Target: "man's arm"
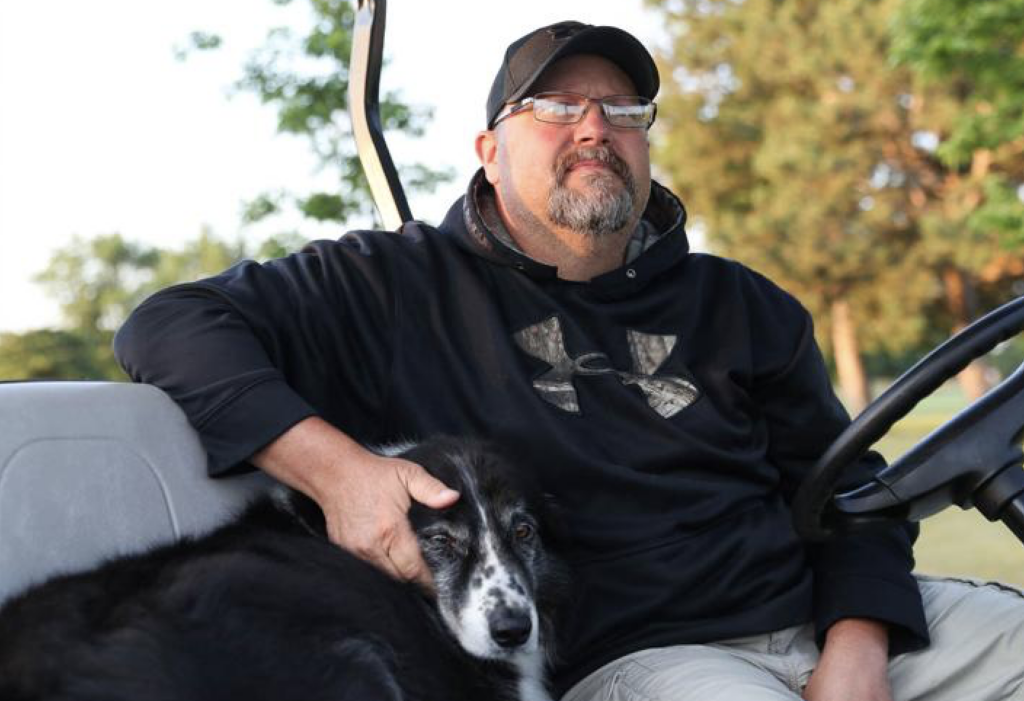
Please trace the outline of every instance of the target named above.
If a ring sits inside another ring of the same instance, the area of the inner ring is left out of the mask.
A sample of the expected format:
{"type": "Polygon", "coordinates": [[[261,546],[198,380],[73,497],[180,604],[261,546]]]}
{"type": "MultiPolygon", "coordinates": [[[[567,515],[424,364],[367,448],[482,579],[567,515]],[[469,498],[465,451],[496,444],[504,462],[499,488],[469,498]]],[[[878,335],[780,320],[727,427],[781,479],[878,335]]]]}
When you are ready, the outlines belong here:
{"type": "MultiPolygon", "coordinates": [[[[928,638],[919,594],[911,573],[913,563],[911,548],[915,529],[897,527],[884,532],[845,535],[832,541],[807,546],[815,581],[814,618],[822,654],[802,696],[809,701],[892,701],[888,671],[891,638],[898,650],[918,647],[928,638]]],[[[787,442],[777,447],[777,459],[785,469],[789,492],[793,491],[809,466],[849,421],[835,398],[808,326],[805,333],[805,361],[792,364],[795,375],[782,397],[803,398],[808,404],[785,413],[786,418],[775,421],[773,438],[787,442]],[[812,440],[806,435],[818,433],[812,440]]],[[[864,459],[854,480],[863,478],[871,462],[864,459]]]]}
{"type": "Polygon", "coordinates": [[[380,246],[397,246],[397,237],[367,235],[348,235],[338,242],[316,242],[298,254],[263,264],[244,262],[215,277],[158,292],[134,311],[115,338],[115,354],[133,380],[159,386],[177,402],[199,434],[208,454],[210,474],[223,474],[249,461],[314,499],[324,511],[330,539],[396,576],[428,580],[405,516],[412,498],[431,506],[447,506],[458,497],[411,462],[380,457],[361,448],[356,440],[371,443],[388,439],[380,433],[386,406],[395,321],[389,262],[394,256],[381,254],[380,246]]]}
{"type": "Polygon", "coordinates": [[[888,630],[885,624],[866,619],[842,619],[834,624],[828,631],[820,659],[802,695],[808,701],[893,701],[888,678],[888,630]]]}
{"type": "MultiPolygon", "coordinates": [[[[818,643],[824,648],[827,633],[844,619],[869,619],[888,625],[890,649],[894,655],[927,646],[928,636],[921,599],[913,572],[912,544],[917,532],[916,525],[908,524],[842,535],[823,543],[807,543],[807,556],[814,575],[813,615],[818,643]]],[[[814,339],[809,315],[790,299],[788,320],[775,322],[780,326],[802,329],[790,342],[788,354],[779,343],[771,371],[764,374],[755,391],[769,430],[769,457],[779,470],[782,495],[789,501],[811,467],[849,423],[848,415],[833,393],[826,367],[814,339]]],[[[869,479],[873,471],[885,463],[879,455],[870,453],[849,469],[845,485],[869,479]]],[[[769,309],[755,318],[772,321],[769,309]]]]}
{"type": "Polygon", "coordinates": [[[389,440],[381,431],[390,385],[389,369],[394,345],[395,321],[388,257],[352,234],[337,242],[316,242],[300,253],[262,264],[246,261],[212,278],[168,288],[150,297],[133,311],[114,339],[115,355],[133,381],[152,384],[163,390],[182,408],[207,450],[211,476],[243,468],[247,459],[304,418],[317,415],[366,444],[389,440]]]}
{"type": "MultiPolygon", "coordinates": [[[[828,542],[807,544],[807,558],[814,575],[813,620],[822,658],[808,688],[808,699],[847,698],[888,701],[887,656],[922,648],[928,644],[928,632],[918,585],[912,574],[913,564],[912,546],[917,530],[915,525],[907,524],[871,531],[843,535],[828,542]]],[[[828,371],[815,341],[811,317],[795,299],[756,274],[749,277],[750,333],[758,342],[753,349],[752,393],[768,430],[768,457],[779,470],[781,495],[789,501],[813,465],[851,420],[833,392],[828,371]]],[[[885,463],[878,454],[868,454],[849,470],[848,481],[864,480],[885,463]]]]}
{"type": "Polygon", "coordinates": [[[298,423],[251,458],[251,462],[279,480],[313,498],[323,510],[329,538],[341,547],[374,564],[395,578],[418,581],[430,587],[430,576],[407,518],[407,513],[413,500],[435,509],[449,507],[460,495],[426,472],[420,465],[404,459],[384,457],[367,450],[343,433],[318,417],[310,417],[298,423]]]}

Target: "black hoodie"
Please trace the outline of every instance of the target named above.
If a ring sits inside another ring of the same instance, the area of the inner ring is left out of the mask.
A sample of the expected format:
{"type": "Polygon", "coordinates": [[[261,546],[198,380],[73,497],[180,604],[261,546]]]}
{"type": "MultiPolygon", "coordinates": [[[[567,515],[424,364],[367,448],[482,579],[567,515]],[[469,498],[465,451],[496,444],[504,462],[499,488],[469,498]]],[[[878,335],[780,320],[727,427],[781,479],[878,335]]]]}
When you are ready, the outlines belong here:
{"type": "Polygon", "coordinates": [[[788,501],[808,468],[849,422],[834,394],[805,310],[791,296],[739,263],[688,251],[683,206],[670,192],[654,183],[644,222],[656,239],[635,259],[586,283],[560,280],[555,271],[507,247],[482,221],[478,199],[493,196],[480,173],[437,229],[415,221],[395,233],[364,231],[310,244],[302,252],[264,264],[243,262],[216,277],[162,291],[139,306],[114,340],[117,357],[134,380],[159,385],[182,406],[209,451],[211,475],[229,472],[296,422],[315,413],[366,444],[445,433],[482,436],[517,447],[567,513],[572,536],[570,557],[579,589],[578,604],[564,625],[558,682],[562,689],[617,656],[648,647],[726,639],[770,631],[813,620],[820,637],[840,617],[865,617],[890,623],[893,654],[927,645],[927,631],[912,565],[910,526],[807,547],[792,530],[788,501]]]}

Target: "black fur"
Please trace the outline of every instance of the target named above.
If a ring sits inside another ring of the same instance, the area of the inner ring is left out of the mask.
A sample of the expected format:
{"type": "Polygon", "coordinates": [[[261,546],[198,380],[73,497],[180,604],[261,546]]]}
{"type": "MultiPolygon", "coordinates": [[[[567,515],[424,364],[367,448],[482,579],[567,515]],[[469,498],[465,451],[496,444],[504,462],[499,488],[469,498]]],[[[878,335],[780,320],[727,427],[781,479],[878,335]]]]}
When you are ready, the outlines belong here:
{"type": "MultiPolygon", "coordinates": [[[[303,699],[346,700],[391,699],[516,699],[517,670],[509,661],[476,659],[460,647],[439,616],[434,599],[416,585],[396,581],[324,540],[322,515],[310,501],[292,492],[288,510],[270,498],[260,499],[238,519],[204,537],[186,540],[142,554],[115,559],[92,571],[51,580],[9,601],[0,612],[0,700],[13,701],[45,699],[160,700],[303,699]]],[[[520,497],[540,525],[540,540],[550,547],[546,501],[503,459],[482,445],[436,438],[404,454],[462,492],[464,485],[449,456],[456,454],[472,464],[484,502],[520,497]]],[[[537,564],[535,597],[543,628],[548,629],[565,588],[562,565],[543,548],[537,564]]],[[[456,519],[471,506],[465,490],[458,504],[443,513],[416,507],[409,515],[417,532],[446,519],[456,519]]],[[[550,645],[551,630],[542,631],[542,641],[550,645]]]]}

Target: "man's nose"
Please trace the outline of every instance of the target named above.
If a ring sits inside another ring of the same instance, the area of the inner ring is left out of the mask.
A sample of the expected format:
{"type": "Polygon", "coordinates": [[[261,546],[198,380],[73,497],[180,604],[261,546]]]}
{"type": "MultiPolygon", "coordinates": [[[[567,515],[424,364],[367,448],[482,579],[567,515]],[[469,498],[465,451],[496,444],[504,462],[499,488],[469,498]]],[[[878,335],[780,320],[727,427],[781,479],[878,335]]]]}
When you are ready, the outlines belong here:
{"type": "Polygon", "coordinates": [[[586,112],[580,121],[575,126],[574,137],[575,143],[605,143],[609,141],[611,127],[604,115],[601,104],[595,101],[590,101],[586,112]]]}

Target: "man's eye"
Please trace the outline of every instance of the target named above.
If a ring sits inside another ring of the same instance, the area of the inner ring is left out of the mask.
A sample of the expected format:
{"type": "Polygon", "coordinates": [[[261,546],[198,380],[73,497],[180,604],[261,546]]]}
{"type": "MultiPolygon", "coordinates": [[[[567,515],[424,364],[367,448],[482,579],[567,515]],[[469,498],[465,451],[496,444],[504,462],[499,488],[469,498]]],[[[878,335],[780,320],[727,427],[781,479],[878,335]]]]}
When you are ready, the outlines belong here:
{"type": "Polygon", "coordinates": [[[538,100],[535,104],[535,110],[546,116],[555,117],[561,117],[574,116],[580,112],[581,106],[576,102],[553,99],[538,100]]]}

